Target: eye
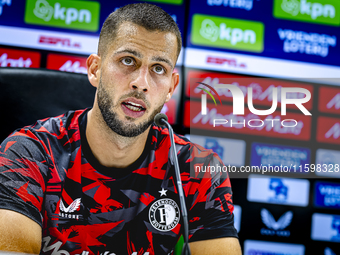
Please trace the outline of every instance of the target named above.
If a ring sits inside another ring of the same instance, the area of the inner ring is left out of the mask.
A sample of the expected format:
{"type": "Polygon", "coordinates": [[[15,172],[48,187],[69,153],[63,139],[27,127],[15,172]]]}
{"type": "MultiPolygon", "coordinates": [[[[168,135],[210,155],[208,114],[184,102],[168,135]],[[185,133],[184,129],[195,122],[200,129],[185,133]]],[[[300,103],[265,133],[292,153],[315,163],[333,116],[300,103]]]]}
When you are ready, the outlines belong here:
{"type": "Polygon", "coordinates": [[[134,64],[134,60],[131,58],[123,58],[121,61],[124,65],[131,66],[134,64]]]}
{"type": "Polygon", "coordinates": [[[165,69],[161,66],[158,65],[153,67],[153,71],[158,74],[164,74],[165,73],[165,69]]]}

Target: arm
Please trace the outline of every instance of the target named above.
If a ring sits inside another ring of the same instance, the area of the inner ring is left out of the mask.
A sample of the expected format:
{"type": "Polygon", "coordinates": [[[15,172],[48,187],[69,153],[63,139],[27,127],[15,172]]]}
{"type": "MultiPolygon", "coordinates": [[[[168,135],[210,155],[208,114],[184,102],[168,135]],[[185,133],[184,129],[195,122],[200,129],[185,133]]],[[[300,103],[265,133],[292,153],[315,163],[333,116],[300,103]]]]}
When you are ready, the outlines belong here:
{"type": "Polygon", "coordinates": [[[41,245],[42,231],[41,227],[42,219],[40,211],[42,207],[44,192],[46,171],[48,170],[45,158],[41,149],[39,149],[40,144],[34,136],[30,132],[25,133],[23,132],[16,136],[9,136],[0,146],[0,250],[33,253],[39,253],[41,245]]]}
{"type": "MultiPolygon", "coordinates": [[[[189,187],[188,193],[190,199],[190,193],[194,195],[193,200],[189,202],[190,206],[189,215],[189,224],[190,228],[189,233],[189,241],[192,255],[211,254],[216,255],[221,254],[241,255],[241,250],[239,242],[237,238],[237,232],[234,226],[234,222],[232,193],[230,181],[227,173],[219,172],[215,171],[210,173],[205,171],[199,172],[191,172],[192,181],[197,183],[196,188],[191,191],[189,187]]],[[[216,154],[210,151],[198,149],[202,152],[198,153],[192,153],[201,156],[192,161],[191,168],[197,169],[194,166],[214,166],[216,170],[218,165],[222,169],[223,164],[221,160],[216,154]]]]}
{"type": "Polygon", "coordinates": [[[0,250],[4,251],[8,251],[39,254],[41,246],[42,235],[42,231],[40,225],[28,217],[14,211],[4,209],[0,209],[0,250]]]}
{"type": "Polygon", "coordinates": [[[223,237],[225,238],[220,238],[208,240],[199,241],[191,242],[190,244],[191,254],[194,255],[205,255],[209,254],[214,255],[241,255],[241,248],[239,242],[237,238],[229,237],[223,237]]]}

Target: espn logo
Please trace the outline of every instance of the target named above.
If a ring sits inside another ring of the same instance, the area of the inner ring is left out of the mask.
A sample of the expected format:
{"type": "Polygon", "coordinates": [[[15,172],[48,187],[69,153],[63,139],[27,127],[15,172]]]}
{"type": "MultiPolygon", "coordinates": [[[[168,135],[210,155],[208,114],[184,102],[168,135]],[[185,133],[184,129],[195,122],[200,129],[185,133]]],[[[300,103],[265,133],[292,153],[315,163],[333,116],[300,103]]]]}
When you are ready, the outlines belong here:
{"type": "Polygon", "coordinates": [[[81,48],[81,43],[79,42],[72,42],[70,38],[64,38],[48,36],[40,36],[39,39],[39,44],[56,45],[63,46],[61,47],[76,48],[81,48]]]}
{"type": "Polygon", "coordinates": [[[232,67],[247,68],[247,65],[244,63],[240,63],[234,58],[229,58],[231,59],[226,58],[216,57],[208,56],[206,62],[210,64],[224,65],[225,64],[232,67]]]}

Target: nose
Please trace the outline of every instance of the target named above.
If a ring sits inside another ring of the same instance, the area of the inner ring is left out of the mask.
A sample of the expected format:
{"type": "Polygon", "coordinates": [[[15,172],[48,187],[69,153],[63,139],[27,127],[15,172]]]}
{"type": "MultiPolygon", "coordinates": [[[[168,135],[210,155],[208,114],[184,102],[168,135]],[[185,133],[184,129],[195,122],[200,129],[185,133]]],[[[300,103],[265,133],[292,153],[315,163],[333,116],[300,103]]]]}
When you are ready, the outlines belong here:
{"type": "Polygon", "coordinates": [[[149,72],[148,67],[140,67],[136,73],[137,76],[135,77],[131,83],[131,86],[133,90],[139,90],[144,92],[148,92],[150,88],[149,83],[150,85],[150,76],[149,72]]]}

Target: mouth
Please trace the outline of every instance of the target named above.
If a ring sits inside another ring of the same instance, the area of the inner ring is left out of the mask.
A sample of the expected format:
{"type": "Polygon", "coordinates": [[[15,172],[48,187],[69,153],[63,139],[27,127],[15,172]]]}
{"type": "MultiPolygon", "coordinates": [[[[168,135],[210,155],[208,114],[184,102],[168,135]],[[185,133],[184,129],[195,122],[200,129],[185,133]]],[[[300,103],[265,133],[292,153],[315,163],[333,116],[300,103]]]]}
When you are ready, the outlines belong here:
{"type": "Polygon", "coordinates": [[[144,111],[147,109],[142,106],[142,105],[134,103],[130,101],[127,102],[123,102],[122,104],[129,109],[136,112],[143,111],[144,111]]]}
{"type": "Polygon", "coordinates": [[[122,109],[125,114],[130,117],[135,118],[141,117],[141,116],[145,113],[146,109],[145,103],[141,100],[140,100],[133,98],[129,98],[125,100],[121,103],[121,105],[122,109]]]}

